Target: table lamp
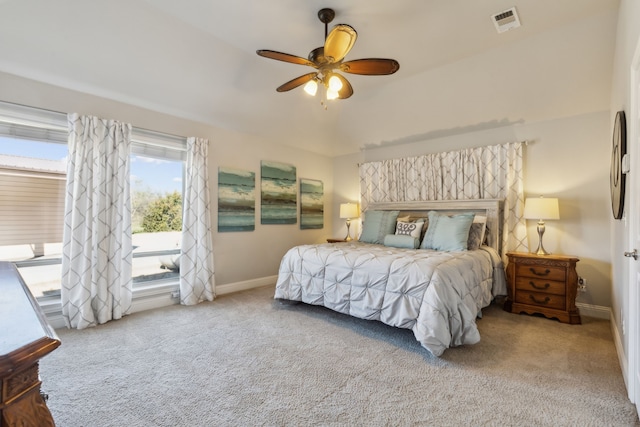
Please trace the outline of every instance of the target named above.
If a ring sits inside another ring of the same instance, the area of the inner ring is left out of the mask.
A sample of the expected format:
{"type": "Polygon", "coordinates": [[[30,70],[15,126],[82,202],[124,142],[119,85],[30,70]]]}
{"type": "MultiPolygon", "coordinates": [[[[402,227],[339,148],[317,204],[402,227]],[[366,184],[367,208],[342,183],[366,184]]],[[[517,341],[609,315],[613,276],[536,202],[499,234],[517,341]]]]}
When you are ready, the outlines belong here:
{"type": "Polygon", "coordinates": [[[350,224],[351,220],[359,217],[359,207],[357,203],[341,203],[340,206],[340,218],[346,219],[347,233],[345,240],[348,241],[352,240],[350,233],[350,224]]]}
{"type": "Polygon", "coordinates": [[[539,236],[539,242],[538,247],[535,253],[538,255],[549,255],[550,253],[545,250],[543,246],[543,236],[545,229],[545,224],[544,220],[559,220],[559,215],[558,198],[543,198],[542,196],[538,198],[528,198],[525,200],[524,217],[526,219],[538,219],[537,231],[539,236]]]}

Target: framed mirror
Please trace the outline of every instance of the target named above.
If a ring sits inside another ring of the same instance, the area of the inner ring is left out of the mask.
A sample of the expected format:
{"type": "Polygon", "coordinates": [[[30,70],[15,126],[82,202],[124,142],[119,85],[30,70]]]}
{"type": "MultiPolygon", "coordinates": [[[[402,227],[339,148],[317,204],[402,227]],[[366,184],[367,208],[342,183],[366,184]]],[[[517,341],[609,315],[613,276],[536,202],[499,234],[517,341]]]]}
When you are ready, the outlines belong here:
{"type": "Polygon", "coordinates": [[[622,219],[624,209],[625,187],[625,175],[622,170],[622,164],[623,158],[626,153],[626,121],[624,111],[618,111],[615,118],[612,142],[612,146],[610,172],[610,184],[612,212],[615,219],[622,219]]]}

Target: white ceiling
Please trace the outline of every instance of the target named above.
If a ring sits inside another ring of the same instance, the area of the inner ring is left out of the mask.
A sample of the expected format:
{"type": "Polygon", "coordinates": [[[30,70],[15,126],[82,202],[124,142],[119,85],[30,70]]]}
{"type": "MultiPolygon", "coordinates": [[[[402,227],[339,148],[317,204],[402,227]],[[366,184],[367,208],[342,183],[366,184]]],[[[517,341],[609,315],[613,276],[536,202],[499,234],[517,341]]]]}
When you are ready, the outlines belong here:
{"type": "Polygon", "coordinates": [[[76,0],[0,0],[0,71],[10,73],[228,129],[232,129],[331,156],[356,152],[364,147],[403,142],[476,129],[549,119],[608,109],[618,0],[376,0],[230,0],[120,0],[98,1],[76,0]],[[336,10],[335,23],[348,23],[358,31],[358,39],[346,60],[370,57],[393,58],[400,62],[400,70],[392,76],[347,76],[355,91],[351,99],[331,101],[326,111],[300,88],[280,94],[274,88],[295,77],[310,72],[312,68],[261,58],[254,53],[258,49],[269,49],[306,57],[309,51],[323,44],[324,28],[316,13],[325,6],[336,10]],[[498,35],[489,16],[516,5],[523,27],[498,35]]]}

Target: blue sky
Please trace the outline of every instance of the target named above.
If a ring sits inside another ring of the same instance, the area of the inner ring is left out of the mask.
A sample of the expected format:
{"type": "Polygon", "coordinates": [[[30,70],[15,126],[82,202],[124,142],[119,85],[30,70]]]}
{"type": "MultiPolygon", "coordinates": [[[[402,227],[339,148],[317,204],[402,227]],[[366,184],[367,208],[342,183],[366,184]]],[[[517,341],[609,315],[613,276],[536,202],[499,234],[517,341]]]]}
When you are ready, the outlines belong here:
{"type": "MultiPolygon", "coordinates": [[[[133,156],[130,166],[132,190],[137,188],[137,183],[141,180],[141,189],[149,189],[155,192],[166,193],[182,190],[182,162],[162,160],[138,156],[133,156]]],[[[67,146],[63,144],[49,143],[19,139],[0,137],[0,154],[52,160],[64,160],[67,156],[67,146]]]]}
{"type": "Polygon", "coordinates": [[[130,164],[130,170],[132,177],[131,181],[132,189],[136,188],[137,179],[142,180],[143,187],[147,187],[156,192],[165,193],[176,191],[182,192],[182,162],[154,159],[146,157],[134,156],[130,164]]]}

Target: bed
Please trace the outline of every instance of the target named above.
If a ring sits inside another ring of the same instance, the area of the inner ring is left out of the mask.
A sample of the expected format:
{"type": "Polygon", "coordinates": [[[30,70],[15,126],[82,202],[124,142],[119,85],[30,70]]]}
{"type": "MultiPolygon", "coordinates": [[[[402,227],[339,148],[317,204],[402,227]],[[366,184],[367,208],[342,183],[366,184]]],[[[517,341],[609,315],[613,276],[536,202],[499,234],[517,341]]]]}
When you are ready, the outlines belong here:
{"type": "Polygon", "coordinates": [[[394,327],[411,329],[422,346],[438,357],[449,347],[477,343],[480,339],[475,320],[497,295],[506,295],[506,282],[500,254],[500,231],[502,204],[501,200],[470,200],[465,201],[448,201],[370,204],[364,214],[363,231],[359,241],[296,246],[288,251],[281,260],[274,298],[323,306],[341,313],[368,320],[377,320],[394,327]],[[396,234],[400,228],[410,228],[412,238],[405,238],[406,234],[396,234]],[[485,231],[478,238],[478,229],[485,231]]]}

